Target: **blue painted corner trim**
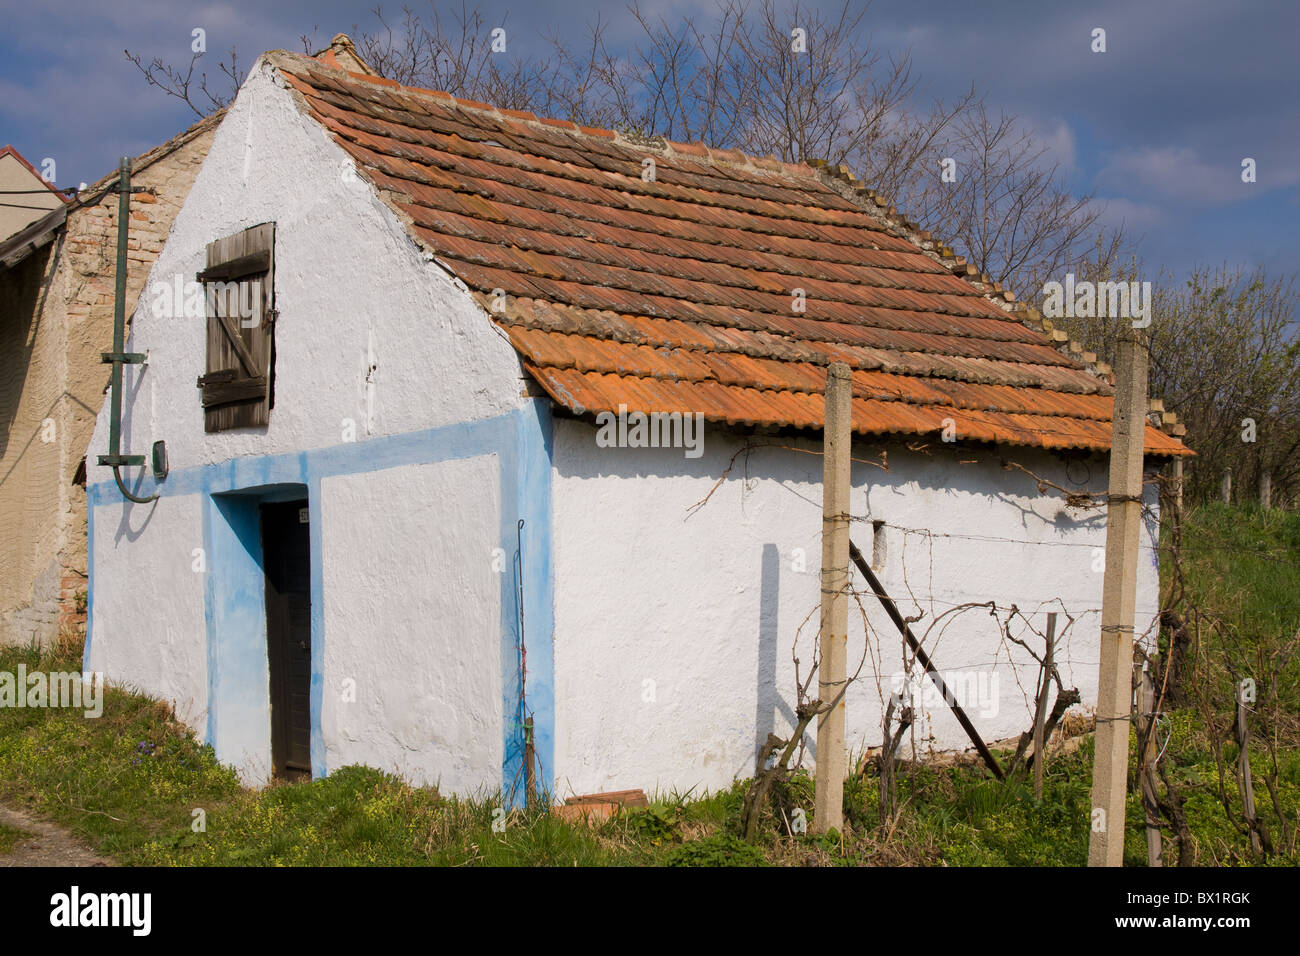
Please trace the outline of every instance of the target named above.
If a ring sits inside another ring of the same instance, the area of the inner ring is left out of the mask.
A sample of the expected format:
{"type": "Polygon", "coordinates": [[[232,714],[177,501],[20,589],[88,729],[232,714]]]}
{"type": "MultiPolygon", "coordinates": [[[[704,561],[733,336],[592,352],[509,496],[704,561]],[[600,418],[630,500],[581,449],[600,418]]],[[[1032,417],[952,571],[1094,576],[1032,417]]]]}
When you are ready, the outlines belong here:
{"type": "MultiPolygon", "coordinates": [[[[538,400],[518,418],[519,477],[515,498],[517,514],[525,522],[521,530],[514,519],[501,532],[511,536],[511,545],[505,552],[514,557],[504,582],[511,592],[503,595],[503,660],[514,665],[503,670],[505,692],[503,722],[506,732],[502,786],[506,805],[521,806],[526,798],[524,718],[533,717],[536,787],[545,794],[554,794],[554,751],[555,711],[554,684],[554,585],[552,559],[552,497],[553,426],[550,401],[538,400]],[[519,654],[521,628],[525,655],[519,654]]],[[[505,503],[503,484],[503,518],[511,512],[505,503]]]]}

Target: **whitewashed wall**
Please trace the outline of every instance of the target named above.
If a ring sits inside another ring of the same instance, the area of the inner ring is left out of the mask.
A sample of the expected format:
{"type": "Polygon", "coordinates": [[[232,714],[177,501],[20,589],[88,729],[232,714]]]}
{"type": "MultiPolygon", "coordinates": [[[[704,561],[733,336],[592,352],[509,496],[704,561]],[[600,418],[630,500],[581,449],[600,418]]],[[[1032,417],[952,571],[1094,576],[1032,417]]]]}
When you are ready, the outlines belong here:
{"type": "Polygon", "coordinates": [[[151,516],[144,508],[95,507],[91,517],[90,546],[96,580],[113,582],[116,593],[103,598],[101,641],[91,644],[90,667],[110,675],[116,682],[171,702],[181,720],[202,731],[206,724],[208,704],[208,678],[203,574],[194,573],[192,550],[201,539],[202,501],[198,493],[173,496],[151,516]]]}
{"type": "MultiPolygon", "coordinates": [[[[106,671],[108,678],[177,702],[182,716],[252,783],[265,781],[270,757],[264,694],[265,660],[239,658],[233,679],[252,683],[238,719],[207,722],[209,675],[208,617],[227,583],[206,581],[211,570],[192,570],[193,555],[213,532],[212,493],[277,482],[304,483],[311,455],[332,455],[353,426],[358,443],[499,417],[521,410],[518,358],[457,281],[422,254],[372,188],[354,175],[352,162],[316,123],[304,117],[274,69],[259,61],[214,137],[212,147],[152,272],[132,321],[128,350],[149,352],[148,365],[125,370],[122,453],[148,454],[152,441],[165,439],[172,472],[152,505],[130,505],[115,491],[111,471],[95,463],[108,449],[109,401],[104,404],[87,457],[93,546],[87,666],[106,671]],[[276,369],[275,402],[268,427],[206,434],[196,380],[205,370],[205,320],[154,315],[155,283],[191,282],[204,264],[206,243],[267,220],[275,222],[276,369]]],[[[399,647],[435,670],[447,666],[446,652],[428,645],[428,616],[473,607],[485,582],[463,580],[458,561],[488,567],[483,535],[502,521],[496,472],[487,481],[479,464],[390,473],[374,481],[327,477],[321,484],[325,513],[328,565],[326,686],[340,669],[373,691],[351,722],[327,706],[327,758],[406,766],[416,777],[447,776],[464,785],[500,782],[500,647],[475,642],[499,621],[496,591],[466,636],[471,662],[488,668],[488,676],[461,683],[430,674],[383,700],[372,694],[401,671],[399,647]],[[439,497],[411,500],[413,520],[386,557],[373,530],[393,496],[432,493],[459,505],[438,510],[438,549],[421,558],[416,531],[428,531],[439,497]],[[412,754],[410,730],[431,720],[427,705],[404,715],[402,693],[443,695],[439,708],[465,713],[427,754],[412,754]],[[350,609],[380,578],[411,599],[391,603],[377,620],[362,621],[350,609]],[[354,564],[359,553],[374,559],[364,570],[354,564]],[[489,691],[493,713],[478,714],[489,691]]],[[[156,486],[130,467],[127,483],[146,494],[156,486]]],[[[384,466],[379,462],[348,466],[353,472],[384,466]]],[[[245,597],[250,607],[261,599],[251,586],[245,597]]],[[[257,616],[245,606],[239,627],[257,616]]],[[[245,658],[258,642],[240,643],[245,658]]]]}
{"type": "MultiPolygon", "coordinates": [[[[821,498],[819,456],[766,447],[737,458],[728,478],[713,488],[744,440],[710,427],[701,459],[686,459],[680,450],[597,448],[594,427],[567,419],[556,423],[553,479],[556,593],[556,768],[560,794],[627,788],[720,788],[753,773],[756,749],[770,731],[789,736],[796,700],[792,651],[798,629],[801,676],[807,675],[818,628],[821,498]]],[[[994,600],[1004,612],[1013,602],[1043,631],[1047,610],[1063,608],[1079,619],[1058,652],[1063,678],[1095,704],[1102,574],[1092,568],[1106,525],[1100,511],[1068,510],[1059,494],[1039,495],[1030,477],[1000,467],[1001,454],[1068,488],[1079,478],[1093,490],[1105,490],[1106,460],[1095,457],[1068,473],[1061,460],[1033,450],[949,450],[940,445],[927,457],[891,447],[888,472],[854,463],[852,499],[852,538],[865,554],[872,554],[872,520],[887,521],[882,582],[906,615],[926,614],[913,628],[921,636],[938,615],[959,603],[994,600]],[[933,538],[897,529],[929,529],[933,538]]],[[[941,671],[962,671],[973,684],[967,710],[986,740],[1009,737],[1028,728],[1035,671],[1009,665],[1028,657],[1002,639],[988,612],[975,609],[936,627],[924,643],[941,671]]],[[[900,668],[901,639],[873,596],[863,595],[879,664],[867,661],[847,698],[849,748],[856,755],[881,742],[882,705],[900,668]]],[[[916,727],[917,749],[963,748],[968,738],[940,701],[916,727]]],[[[1152,622],[1158,603],[1157,569],[1148,526],[1138,588],[1138,632],[1152,622]]],[[[863,651],[861,616],[851,602],[849,658],[852,673],[863,651]]],[[[855,458],[876,457],[877,448],[855,445],[855,458]]],[[[819,449],[815,443],[759,438],[779,444],[819,449]]]]}
{"type": "Polygon", "coordinates": [[[481,457],[331,478],[323,481],[324,612],[326,640],[323,721],[329,767],[359,763],[394,772],[413,782],[438,785],[441,792],[465,794],[494,790],[500,783],[503,751],[500,619],[500,579],[488,560],[499,539],[499,497],[497,456],[481,457]]]}

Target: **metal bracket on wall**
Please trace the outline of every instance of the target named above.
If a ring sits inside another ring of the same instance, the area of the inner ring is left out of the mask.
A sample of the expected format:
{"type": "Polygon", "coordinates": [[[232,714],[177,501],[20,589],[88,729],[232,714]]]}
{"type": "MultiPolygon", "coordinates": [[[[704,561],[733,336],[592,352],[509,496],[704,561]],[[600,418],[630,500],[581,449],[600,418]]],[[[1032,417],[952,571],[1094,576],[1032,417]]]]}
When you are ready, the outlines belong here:
{"type": "Polygon", "coordinates": [[[98,465],[112,467],[116,484],[126,500],[143,504],[154,500],[159,496],[139,497],[130,492],[122,479],[120,469],[126,466],[142,466],[146,463],[143,455],[121,455],[121,425],[122,367],[127,364],[145,364],[148,353],[129,353],[125,351],[125,308],[129,222],[129,198],[131,193],[146,191],[145,187],[130,187],[130,158],[125,156],[120,160],[118,185],[111,190],[119,193],[117,251],[115,275],[114,334],[112,351],[101,353],[101,362],[112,365],[111,386],[109,454],[98,456],[98,465]]]}

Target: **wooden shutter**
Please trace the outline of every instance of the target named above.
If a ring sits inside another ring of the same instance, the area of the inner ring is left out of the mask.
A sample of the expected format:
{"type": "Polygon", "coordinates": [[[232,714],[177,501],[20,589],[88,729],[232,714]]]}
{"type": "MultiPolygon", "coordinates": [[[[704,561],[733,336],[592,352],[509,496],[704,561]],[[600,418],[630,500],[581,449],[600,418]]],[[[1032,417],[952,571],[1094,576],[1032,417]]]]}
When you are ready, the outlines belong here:
{"type": "Polygon", "coordinates": [[[207,331],[205,374],[197,381],[202,393],[206,433],[240,427],[266,426],[274,403],[274,223],[265,223],[208,244],[206,252],[206,268],[195,277],[204,284],[207,331]],[[240,302],[251,307],[247,316],[241,314],[240,302]]]}

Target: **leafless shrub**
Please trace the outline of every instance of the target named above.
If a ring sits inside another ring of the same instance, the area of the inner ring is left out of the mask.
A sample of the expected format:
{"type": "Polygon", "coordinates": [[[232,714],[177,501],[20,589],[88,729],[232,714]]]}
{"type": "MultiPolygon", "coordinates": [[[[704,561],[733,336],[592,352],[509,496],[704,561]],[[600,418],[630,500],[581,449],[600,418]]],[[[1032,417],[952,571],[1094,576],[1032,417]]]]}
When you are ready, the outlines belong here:
{"type": "Polygon", "coordinates": [[[125,50],[125,57],[138,68],[149,85],[158,88],[168,95],[182,100],[197,116],[202,117],[225,107],[235,96],[246,74],[239,69],[237,51],[233,46],[228,53],[229,65],[223,59],[217,64],[227,89],[214,91],[209,88],[207,72],[200,72],[196,83],[195,70],[204,53],[195,52],[184,72],[155,56],[147,66],[143,63],[141,55],[125,50]]]}

